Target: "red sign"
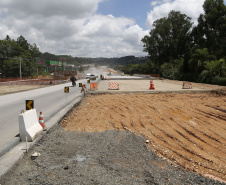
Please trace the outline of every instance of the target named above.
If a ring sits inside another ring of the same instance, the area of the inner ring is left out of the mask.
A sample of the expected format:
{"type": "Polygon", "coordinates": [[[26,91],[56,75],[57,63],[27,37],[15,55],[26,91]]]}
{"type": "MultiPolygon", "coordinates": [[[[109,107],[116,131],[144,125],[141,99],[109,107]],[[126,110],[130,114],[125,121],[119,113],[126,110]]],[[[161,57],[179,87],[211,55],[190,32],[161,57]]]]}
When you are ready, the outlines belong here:
{"type": "Polygon", "coordinates": [[[45,61],[38,61],[37,64],[40,65],[45,65],[45,61]]]}

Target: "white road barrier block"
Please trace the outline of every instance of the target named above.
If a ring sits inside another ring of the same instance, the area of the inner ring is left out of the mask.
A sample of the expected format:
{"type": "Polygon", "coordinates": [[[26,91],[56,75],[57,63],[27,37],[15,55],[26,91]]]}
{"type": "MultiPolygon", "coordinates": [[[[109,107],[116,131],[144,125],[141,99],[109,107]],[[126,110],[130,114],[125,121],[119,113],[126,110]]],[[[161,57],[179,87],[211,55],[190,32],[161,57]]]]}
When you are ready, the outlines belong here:
{"type": "Polygon", "coordinates": [[[20,114],[19,115],[19,127],[20,137],[22,141],[26,141],[26,137],[27,137],[27,141],[31,142],[39,135],[43,132],[43,128],[42,127],[39,123],[37,117],[36,109],[32,109],[20,114]]]}

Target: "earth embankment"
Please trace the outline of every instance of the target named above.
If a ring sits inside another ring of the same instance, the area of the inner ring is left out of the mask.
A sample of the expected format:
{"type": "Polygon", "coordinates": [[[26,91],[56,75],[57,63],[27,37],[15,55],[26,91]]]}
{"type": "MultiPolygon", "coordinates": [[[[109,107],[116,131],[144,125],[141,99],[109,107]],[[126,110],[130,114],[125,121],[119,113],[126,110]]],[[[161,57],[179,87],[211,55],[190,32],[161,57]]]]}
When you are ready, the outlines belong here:
{"type": "Polygon", "coordinates": [[[225,171],[226,173],[226,158],[226,123],[226,96],[211,93],[205,94],[138,94],[93,95],[86,97],[82,105],[78,108],[74,109],[70,115],[62,123],[66,131],[93,132],[103,132],[107,130],[128,130],[137,135],[142,136],[151,142],[147,145],[160,156],[165,159],[188,170],[207,176],[214,176],[226,181],[225,171]]]}

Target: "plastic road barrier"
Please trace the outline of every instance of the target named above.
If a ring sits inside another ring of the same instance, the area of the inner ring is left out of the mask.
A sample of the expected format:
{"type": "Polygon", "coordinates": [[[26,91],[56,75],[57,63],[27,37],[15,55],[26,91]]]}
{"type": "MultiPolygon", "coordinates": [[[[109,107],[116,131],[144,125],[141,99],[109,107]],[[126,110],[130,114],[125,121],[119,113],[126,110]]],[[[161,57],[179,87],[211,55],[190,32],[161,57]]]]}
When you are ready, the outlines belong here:
{"type": "Polygon", "coordinates": [[[182,89],[192,89],[192,83],[190,82],[183,82],[182,89]]]}
{"type": "Polygon", "coordinates": [[[27,141],[31,142],[39,135],[43,132],[43,129],[41,125],[40,125],[38,120],[37,117],[36,109],[32,109],[20,114],[19,115],[19,129],[20,137],[22,141],[26,141],[26,137],[27,137],[27,141]]]}
{"type": "Polygon", "coordinates": [[[119,83],[117,82],[109,82],[109,86],[108,89],[111,90],[119,90],[119,83]]]}

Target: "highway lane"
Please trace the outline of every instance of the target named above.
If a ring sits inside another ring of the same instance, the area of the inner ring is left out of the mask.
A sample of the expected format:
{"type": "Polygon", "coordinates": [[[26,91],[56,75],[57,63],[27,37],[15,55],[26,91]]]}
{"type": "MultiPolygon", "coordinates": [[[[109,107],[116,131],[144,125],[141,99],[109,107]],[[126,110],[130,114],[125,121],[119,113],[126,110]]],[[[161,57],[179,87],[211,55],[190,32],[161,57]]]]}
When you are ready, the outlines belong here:
{"type": "Polygon", "coordinates": [[[81,95],[80,90],[79,83],[87,84],[87,80],[83,79],[76,82],[77,83],[76,87],[72,87],[71,82],[69,83],[52,86],[28,91],[11,94],[4,95],[0,96],[0,148],[12,140],[15,136],[19,134],[19,126],[18,117],[22,110],[25,110],[25,100],[34,100],[34,107],[37,112],[37,117],[42,110],[44,117],[44,121],[46,121],[59,111],[61,109],[73,100],[81,95]],[[64,93],[64,87],[69,86],[69,93],[64,93]]]}

